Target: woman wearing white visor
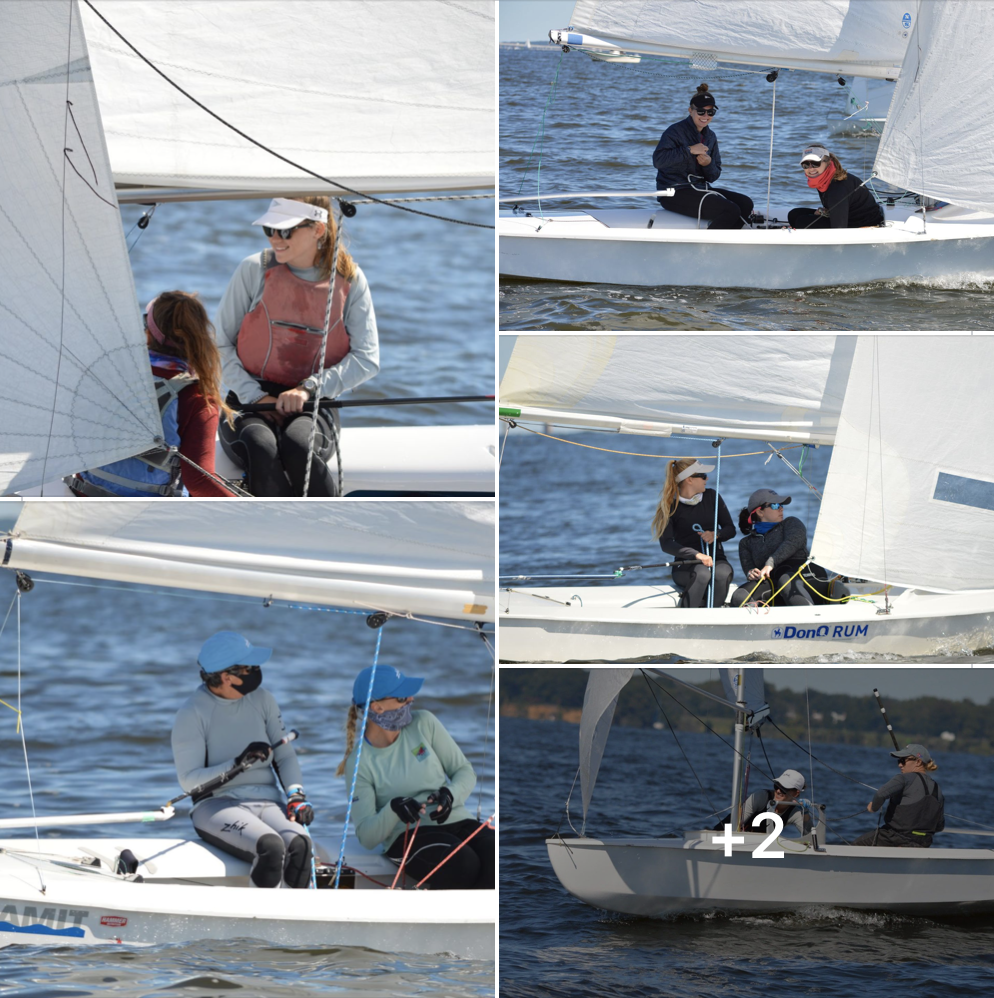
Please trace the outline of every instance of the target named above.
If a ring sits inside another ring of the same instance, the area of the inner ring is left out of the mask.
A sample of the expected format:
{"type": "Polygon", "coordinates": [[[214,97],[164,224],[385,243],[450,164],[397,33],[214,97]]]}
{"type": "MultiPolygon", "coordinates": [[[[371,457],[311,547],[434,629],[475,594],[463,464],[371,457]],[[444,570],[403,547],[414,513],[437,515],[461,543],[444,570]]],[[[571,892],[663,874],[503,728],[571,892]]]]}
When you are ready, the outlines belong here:
{"type": "Polygon", "coordinates": [[[789,224],[795,229],[816,228],[837,228],[878,226],[884,220],[882,208],[868,189],[859,178],[847,172],[835,155],[821,145],[813,145],[804,150],[800,163],[809,187],[817,190],[822,206],[817,209],[802,207],[791,209],[788,214],[789,224]]]}
{"type": "MultiPolygon", "coordinates": [[[[302,495],[311,430],[311,415],[302,413],[305,401],[338,397],[374,376],[379,370],[378,333],[368,282],[343,245],[338,248],[336,275],[332,275],[337,231],[327,197],[275,198],[266,213],[252,224],[262,227],[271,247],[242,261],[224,293],[215,321],[229,403],[235,410],[246,404],[275,403],[276,411],[239,416],[233,428],[221,428],[221,442],[228,455],[245,469],[247,489],[255,496],[302,495]],[[320,356],[329,292],[334,281],[325,354],[320,356]]],[[[338,420],[327,411],[320,412],[308,494],[314,496],[336,496],[338,484],[327,463],[337,447],[338,420]]]]}
{"type": "Polygon", "coordinates": [[[684,592],[680,606],[701,607],[709,605],[708,590],[711,583],[713,564],[715,592],[709,604],[715,607],[724,605],[733,570],[726,558],[721,543],[734,537],[736,531],[727,507],[715,491],[706,487],[707,473],[713,470],[714,466],[701,464],[692,458],[669,461],[664,485],[653,521],[653,532],[664,552],[687,564],[673,566],[672,573],[673,583],[684,592]],[[716,504],[718,512],[718,535],[714,534],[716,504]]]}

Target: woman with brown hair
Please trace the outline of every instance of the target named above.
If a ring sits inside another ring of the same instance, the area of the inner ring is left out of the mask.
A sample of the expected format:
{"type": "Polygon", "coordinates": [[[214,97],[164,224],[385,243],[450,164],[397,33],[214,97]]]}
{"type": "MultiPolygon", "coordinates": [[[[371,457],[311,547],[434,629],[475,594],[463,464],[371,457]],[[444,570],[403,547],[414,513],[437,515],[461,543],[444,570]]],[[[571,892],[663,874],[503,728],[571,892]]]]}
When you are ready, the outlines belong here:
{"type": "Polygon", "coordinates": [[[721,542],[729,540],[735,535],[735,528],[726,505],[713,489],[706,488],[707,473],[713,470],[714,466],[701,464],[694,458],[669,461],[663,490],[653,520],[653,532],[664,552],[690,564],[674,565],[672,569],[673,582],[683,593],[680,606],[703,607],[708,605],[707,592],[712,580],[712,566],[714,566],[714,595],[709,604],[716,608],[724,604],[733,570],[724,553],[721,542]],[[718,512],[718,534],[716,539],[714,529],[716,503],[718,512]]]}
{"type": "Polygon", "coordinates": [[[791,209],[788,214],[789,225],[796,229],[876,226],[884,222],[883,210],[872,194],[859,179],[845,170],[836,156],[818,144],[804,149],[800,163],[807,179],[808,186],[818,191],[823,207],[816,209],[802,207],[791,209]]]}
{"type": "Polygon", "coordinates": [[[96,497],[119,496],[139,497],[168,496],[230,496],[234,494],[214,479],[215,439],[221,415],[230,424],[234,415],[221,395],[221,363],[208,315],[196,295],[180,291],[163,292],[148,304],[145,314],[146,339],[162,424],[162,436],[167,446],[178,448],[178,455],[162,448],[86,471],[65,480],[75,495],[96,497]]]}
{"type": "MultiPolygon", "coordinates": [[[[302,496],[312,429],[312,415],[302,412],[306,401],[337,397],[365,382],[379,371],[378,333],[370,293],[364,276],[340,241],[328,197],[274,198],[265,214],[255,221],[269,238],[270,248],[242,260],[224,293],[215,321],[229,403],[236,409],[246,404],[275,403],[275,412],[239,414],[232,429],[222,428],[221,441],[227,454],[245,469],[247,488],[254,496],[302,496]],[[329,331],[324,356],[319,356],[326,324],[329,331]]],[[[338,422],[327,410],[319,412],[308,494],[315,496],[337,496],[337,482],[326,462],[337,450],[338,422]]]]}

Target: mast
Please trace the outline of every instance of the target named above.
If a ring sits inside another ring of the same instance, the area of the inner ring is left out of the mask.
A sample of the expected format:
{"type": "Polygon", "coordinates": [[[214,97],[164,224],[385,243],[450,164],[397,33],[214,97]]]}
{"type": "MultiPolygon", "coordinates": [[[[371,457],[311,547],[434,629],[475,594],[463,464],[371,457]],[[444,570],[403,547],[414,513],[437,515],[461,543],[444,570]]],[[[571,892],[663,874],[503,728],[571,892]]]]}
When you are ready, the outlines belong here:
{"type": "Polygon", "coordinates": [[[747,722],[747,717],[745,697],[745,680],[744,669],[740,668],[736,677],[737,694],[736,699],[736,714],[734,738],[734,753],[732,784],[730,821],[734,831],[738,829],[742,803],[741,792],[745,737],[747,722]]]}

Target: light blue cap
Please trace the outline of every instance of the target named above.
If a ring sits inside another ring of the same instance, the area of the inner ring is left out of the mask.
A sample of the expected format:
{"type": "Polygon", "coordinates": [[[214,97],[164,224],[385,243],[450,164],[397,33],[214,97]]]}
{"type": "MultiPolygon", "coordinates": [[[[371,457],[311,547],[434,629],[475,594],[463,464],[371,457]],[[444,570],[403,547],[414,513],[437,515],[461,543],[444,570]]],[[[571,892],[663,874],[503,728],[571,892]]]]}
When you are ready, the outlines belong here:
{"type": "Polygon", "coordinates": [[[220,631],[205,641],[201,648],[198,658],[198,664],[207,673],[219,672],[237,665],[262,665],[272,656],[272,649],[253,645],[241,635],[232,631],[220,631]]]}
{"type": "MultiPolygon", "coordinates": [[[[407,677],[394,667],[379,664],[376,668],[370,702],[390,697],[404,699],[415,696],[423,684],[423,678],[407,677]]],[[[373,670],[371,666],[363,669],[357,676],[353,686],[352,700],[358,706],[364,706],[369,692],[370,680],[373,670]]]]}

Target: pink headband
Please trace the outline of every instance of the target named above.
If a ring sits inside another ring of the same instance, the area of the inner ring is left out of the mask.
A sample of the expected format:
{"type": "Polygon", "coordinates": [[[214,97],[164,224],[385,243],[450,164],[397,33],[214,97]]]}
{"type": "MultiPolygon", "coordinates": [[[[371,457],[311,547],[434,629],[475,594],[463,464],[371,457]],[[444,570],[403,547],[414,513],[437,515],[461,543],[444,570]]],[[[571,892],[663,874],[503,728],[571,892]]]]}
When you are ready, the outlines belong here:
{"type": "Polygon", "coordinates": [[[153,316],[153,307],[158,299],[158,295],[148,303],[145,313],[146,324],[154,340],[160,344],[168,344],[175,347],[180,345],[164,335],[156,323],[153,316]]]}

